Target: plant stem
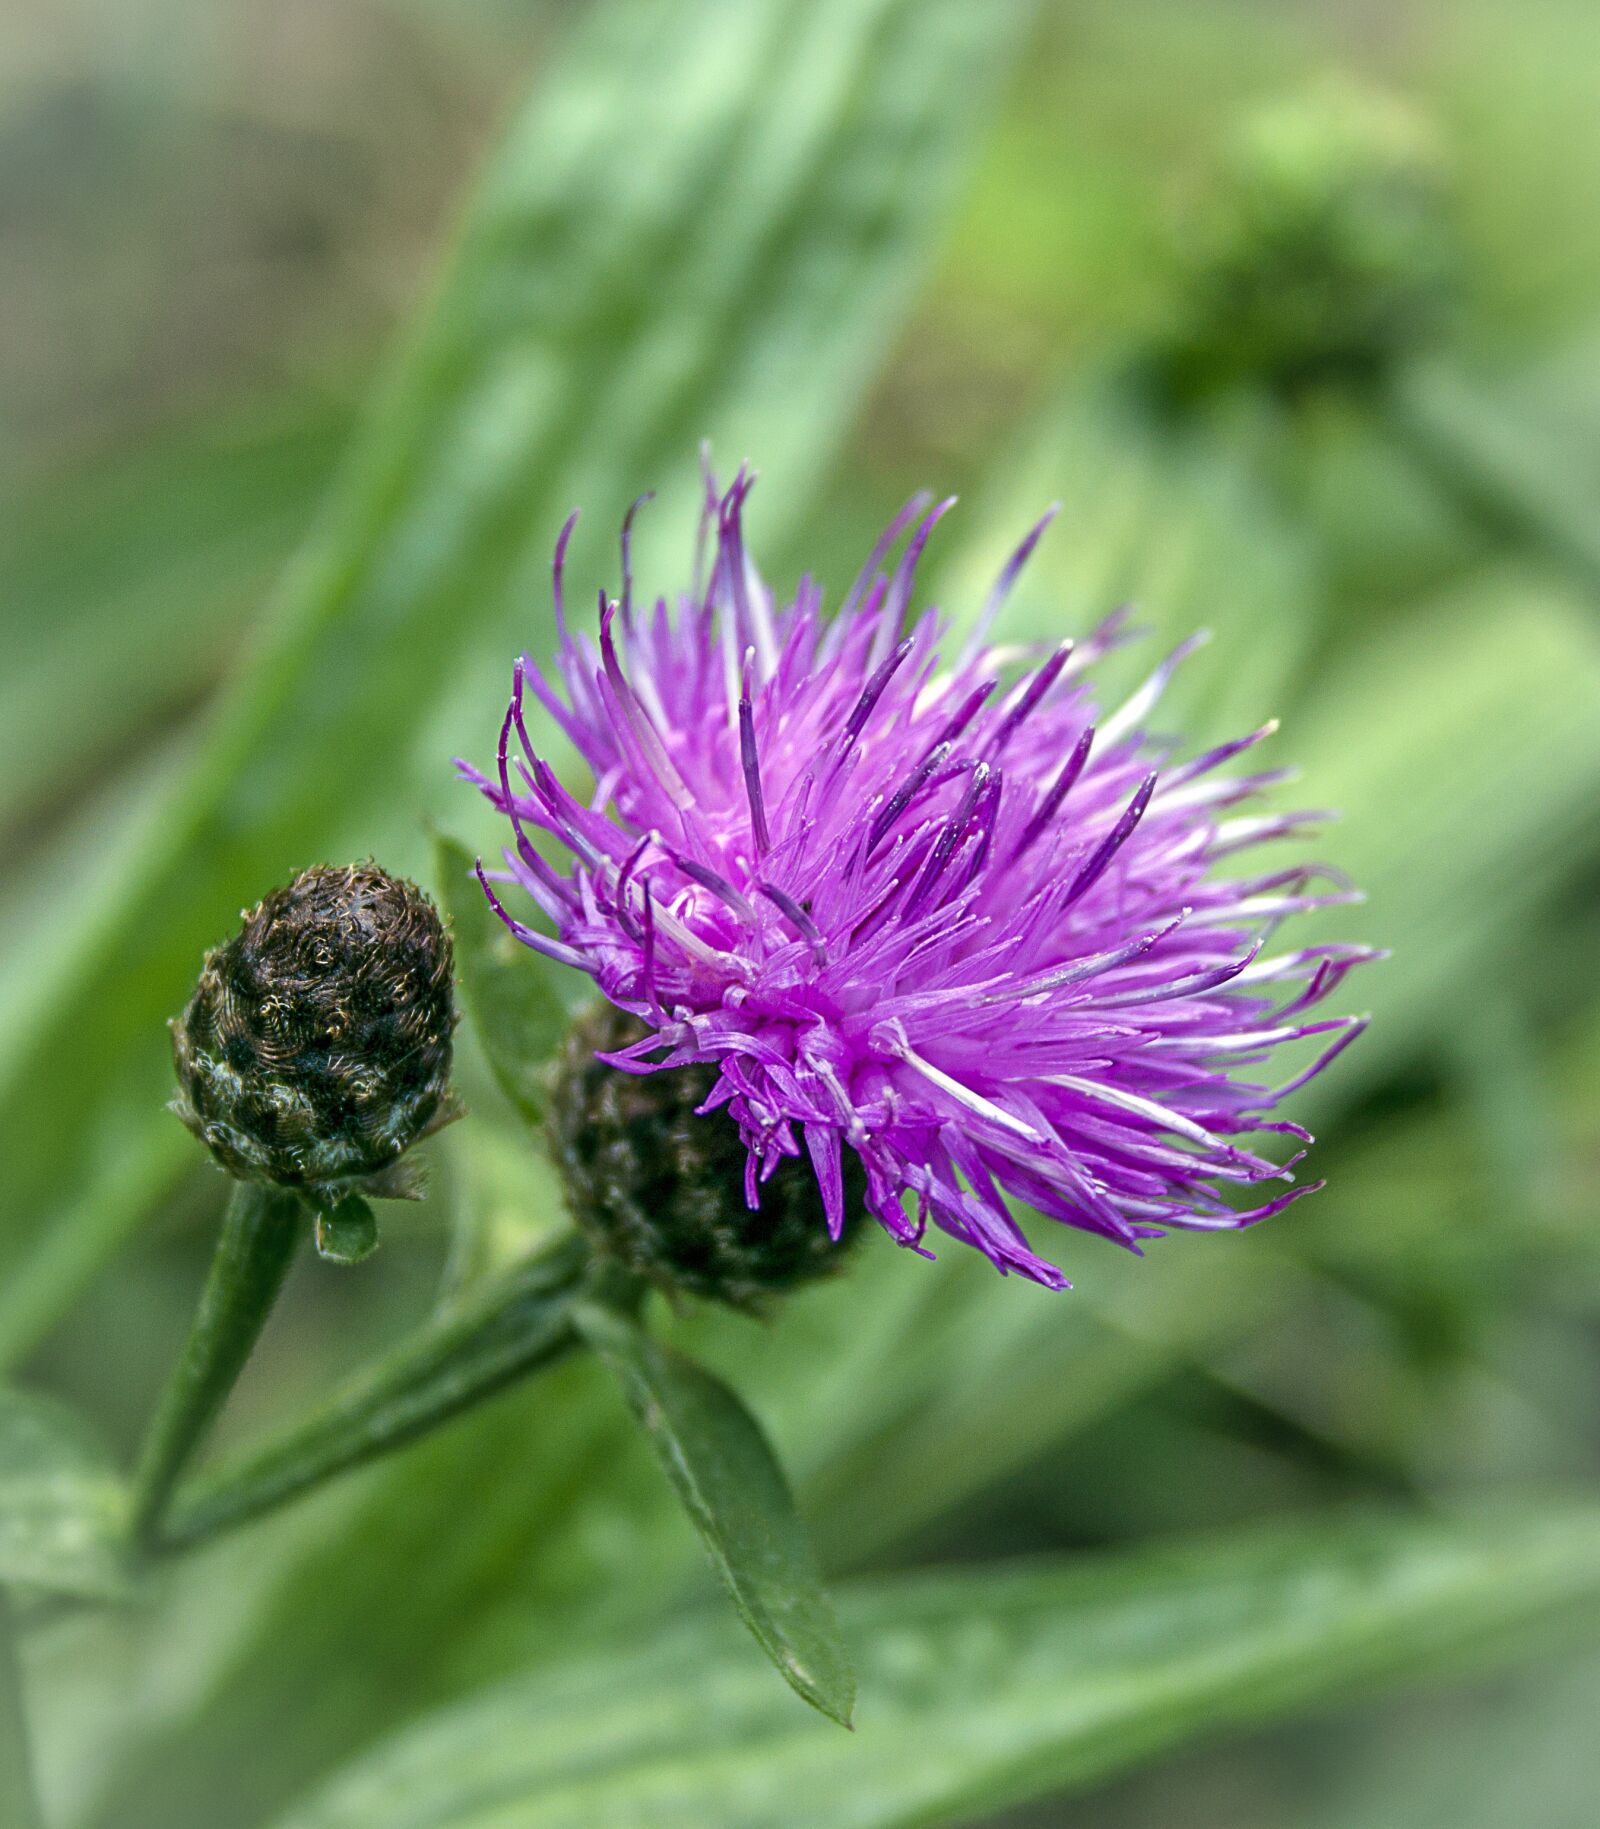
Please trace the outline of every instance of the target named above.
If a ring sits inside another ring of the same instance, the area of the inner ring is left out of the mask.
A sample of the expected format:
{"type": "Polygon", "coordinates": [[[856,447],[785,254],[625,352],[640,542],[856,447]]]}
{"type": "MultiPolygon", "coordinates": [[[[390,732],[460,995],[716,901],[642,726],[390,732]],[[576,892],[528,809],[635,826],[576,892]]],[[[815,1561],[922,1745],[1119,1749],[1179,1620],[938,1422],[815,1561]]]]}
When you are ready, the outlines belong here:
{"type": "Polygon", "coordinates": [[[1501,536],[1542,554],[1600,597],[1600,518],[1556,458],[1488,400],[1441,364],[1423,363],[1398,372],[1376,398],[1384,423],[1416,462],[1472,518],[1501,536]]]}
{"type": "Polygon", "coordinates": [[[296,1193],[259,1184],[238,1182],[235,1186],[188,1341],[162,1397],[145,1442],[134,1487],[133,1530],[135,1542],[149,1549],[159,1536],[162,1517],[179,1475],[215,1420],[250,1355],[278,1295],[298,1243],[307,1228],[307,1209],[296,1193]]]}
{"type": "Polygon", "coordinates": [[[0,1829],[42,1829],[43,1820],[36,1792],[18,1652],[15,1618],[8,1593],[0,1586],[0,1829]]]}
{"type": "Polygon", "coordinates": [[[390,1453],[528,1374],[558,1361],[579,1342],[569,1316],[572,1300],[584,1284],[590,1256],[582,1239],[575,1235],[481,1287],[350,1380],[320,1410],[267,1445],[180,1494],[155,1547],[162,1551],[182,1550],[266,1512],[324,1481],[390,1453]]]}

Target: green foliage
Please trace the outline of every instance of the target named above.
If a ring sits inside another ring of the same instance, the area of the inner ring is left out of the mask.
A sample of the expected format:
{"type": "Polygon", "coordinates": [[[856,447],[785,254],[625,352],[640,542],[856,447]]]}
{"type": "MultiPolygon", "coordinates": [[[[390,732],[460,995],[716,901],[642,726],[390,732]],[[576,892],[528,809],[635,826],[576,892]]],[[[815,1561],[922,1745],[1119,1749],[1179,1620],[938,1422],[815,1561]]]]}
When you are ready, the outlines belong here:
{"type": "Polygon", "coordinates": [[[31,1729],[27,1713],[13,1607],[7,1592],[0,1587],[0,1820],[10,1829],[42,1829],[39,1810],[31,1742],[31,1729]]]}
{"type": "Polygon", "coordinates": [[[1162,708],[1175,727],[1220,740],[1290,711],[1328,607],[1313,543],[1263,477],[1283,455],[1274,420],[1246,398],[1213,413],[1175,422],[1142,381],[1115,362],[1090,364],[1056,387],[1013,434],[993,477],[987,480],[970,529],[957,525],[960,546],[938,579],[938,595],[959,616],[972,616],[1036,506],[1058,498],[1064,507],[1023,574],[1007,612],[1006,629],[1020,639],[1055,640],[1062,629],[1088,631],[1119,604],[1133,604],[1142,639],[1095,670],[1109,701],[1140,682],[1164,653],[1202,626],[1215,638],[1186,663],[1162,708]]]}
{"type": "Polygon", "coordinates": [[[317,1253],[323,1260],[344,1265],[359,1264],[372,1255],[379,1245],[378,1223],[372,1208],[358,1195],[346,1197],[333,1208],[317,1212],[314,1228],[314,1240],[317,1253]]]}
{"type": "Polygon", "coordinates": [[[1346,80],[1277,102],[1249,117],[1235,134],[1201,223],[1186,225],[1185,282],[1166,362],[1179,391],[1250,379],[1288,391],[1330,382],[1364,384],[1421,345],[1436,340],[1455,300],[1461,256],[1450,231],[1445,158],[1433,126],[1395,97],[1358,88],[1346,80]]]}
{"type": "Polygon", "coordinates": [[[350,411],[339,401],[291,399],[251,412],[230,412],[143,435],[135,449],[96,456],[8,496],[0,510],[0,600],[15,611],[5,625],[7,664],[0,676],[0,830],[120,773],[128,746],[153,720],[176,713],[220,675],[247,619],[300,536],[330,476],[349,427],[350,411]]]}
{"type": "Polygon", "coordinates": [[[0,1589],[11,1584],[45,1594],[92,1598],[116,1597],[127,1588],[120,1553],[127,1512],[127,1494],[101,1449],[86,1436],[82,1424],[59,1404],[13,1391],[0,1391],[0,1589]]]}
{"type": "Polygon", "coordinates": [[[497,1084],[520,1116],[535,1129],[542,1123],[546,1094],[544,1071],[565,1037],[574,997],[582,991],[584,980],[530,949],[519,945],[488,904],[474,871],[472,857],[454,840],[440,836],[434,843],[434,877],[452,931],[465,1011],[497,1084]]]}
{"type": "Polygon", "coordinates": [[[1359,1741],[1332,1787],[1303,1811],[1304,1829],[1495,1829],[1514,1821],[1537,1823],[1544,1829],[1584,1829],[1593,1812],[1591,1737],[1600,1671],[1592,1652],[1578,1660],[1554,1659],[1450,1710],[1424,1706],[1394,1711],[1359,1741]]]}
{"type": "Polygon", "coordinates": [[[1600,594],[1600,537],[1594,529],[1591,477],[1582,476],[1582,459],[1575,467],[1544,424],[1531,427],[1524,414],[1508,411],[1437,362],[1417,365],[1395,377],[1387,402],[1387,418],[1404,444],[1474,519],[1493,537],[1529,547],[1572,575],[1591,595],[1600,594]]]}
{"type": "MultiPolygon", "coordinates": [[[[576,1239],[567,1238],[493,1279],[484,1278],[457,1301],[353,1376],[283,1434],[181,1495],[164,1538],[180,1548],[253,1518],[334,1477],[394,1451],[567,1352],[577,1342],[570,1310],[588,1255],[576,1239]]],[[[334,1262],[357,1262],[375,1248],[375,1232],[365,1231],[358,1242],[366,1248],[334,1262]]]]}
{"type": "Polygon", "coordinates": [[[727,1386],[688,1359],[650,1339],[626,1314],[589,1302],[574,1312],[579,1331],[617,1378],[746,1625],[798,1695],[842,1725],[850,1725],[856,1682],[785,1478],[758,1423],[727,1386]]]}
{"type": "Polygon", "coordinates": [[[1227,1541],[1056,1566],[934,1575],[861,1587],[844,1597],[845,1627],[862,1654],[863,1708],[856,1742],[848,1748],[764,1692],[712,1618],[692,1623],[649,1644],[555,1666],[454,1709],[390,1742],[279,1823],[281,1829],[571,1829],[603,1821],[652,1829],[736,1821],[745,1829],[793,1824],[799,1799],[808,1818],[860,1829],[974,1822],[1007,1804],[1089,1782],[1185,1740],[1421,1675],[1507,1645],[1548,1643],[1552,1628],[1593,1618],[1600,1595],[1600,1522],[1592,1508],[1555,1503],[1486,1520],[1446,1523],[1394,1520],[1260,1532],[1227,1541]]]}

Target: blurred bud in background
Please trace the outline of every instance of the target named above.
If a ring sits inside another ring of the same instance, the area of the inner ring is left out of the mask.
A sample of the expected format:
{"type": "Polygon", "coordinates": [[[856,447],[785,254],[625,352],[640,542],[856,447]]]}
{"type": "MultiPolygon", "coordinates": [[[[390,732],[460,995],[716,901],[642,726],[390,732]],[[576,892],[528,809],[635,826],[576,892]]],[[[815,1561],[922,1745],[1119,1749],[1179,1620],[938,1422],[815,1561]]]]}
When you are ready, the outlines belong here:
{"type": "Polygon", "coordinates": [[[1455,302],[1461,260],[1450,221],[1448,161],[1429,121],[1398,98],[1332,78],[1292,99],[1276,102],[1244,117],[1225,149],[1208,192],[1176,233],[1176,301],[1163,361],[1171,386],[1182,396],[1253,378],[1285,393],[1329,381],[1362,384],[1441,333],[1455,302]]]}

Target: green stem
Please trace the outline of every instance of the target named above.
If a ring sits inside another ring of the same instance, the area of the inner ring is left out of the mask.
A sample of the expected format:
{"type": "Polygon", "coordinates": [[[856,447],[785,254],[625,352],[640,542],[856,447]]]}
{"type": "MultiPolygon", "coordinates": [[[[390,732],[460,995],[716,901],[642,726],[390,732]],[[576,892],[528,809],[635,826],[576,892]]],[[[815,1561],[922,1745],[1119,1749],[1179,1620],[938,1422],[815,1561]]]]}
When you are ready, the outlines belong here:
{"type": "Polygon", "coordinates": [[[1436,484],[1473,519],[1500,537],[1540,553],[1600,596],[1600,517],[1557,459],[1489,400],[1441,364],[1414,365],[1394,375],[1378,397],[1380,411],[1392,434],[1436,484]]]}
{"type": "Polygon", "coordinates": [[[41,1829],[43,1820],[36,1792],[17,1643],[14,1614],[6,1590],[0,1586],[0,1829],[41,1829]]]}
{"type": "Polygon", "coordinates": [[[268,1511],[335,1476],[388,1454],[521,1378],[562,1358],[579,1340],[569,1318],[572,1299],[585,1282],[589,1251],[574,1235],[478,1289],[345,1384],[320,1410],[259,1450],[180,1493],[157,1546],[164,1551],[184,1549],[268,1511]]]}
{"type": "Polygon", "coordinates": [[[135,1481],[133,1513],[134,1540],[149,1549],[159,1537],[162,1517],[180,1473],[214,1422],[249,1357],[274,1304],[305,1226],[307,1210],[296,1193],[241,1181],[235,1187],[189,1338],[152,1421],[135,1481]]]}

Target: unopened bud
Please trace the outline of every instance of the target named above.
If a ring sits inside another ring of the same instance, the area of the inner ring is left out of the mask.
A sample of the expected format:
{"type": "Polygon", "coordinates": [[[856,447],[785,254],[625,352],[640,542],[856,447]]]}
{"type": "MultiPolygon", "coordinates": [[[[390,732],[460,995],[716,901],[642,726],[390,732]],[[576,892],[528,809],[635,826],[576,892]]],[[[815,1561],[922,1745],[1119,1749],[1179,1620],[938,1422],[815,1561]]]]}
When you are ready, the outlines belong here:
{"type": "MultiPolygon", "coordinates": [[[[246,913],[240,933],[207,955],[195,993],[171,1027],[179,1093],[172,1108],[231,1175],[296,1189],[327,1214],[346,1208],[331,1232],[343,1236],[360,1217],[352,1203],[359,1196],[416,1197],[421,1177],[402,1158],[410,1146],[460,1113],[449,1084],[454,1023],[451,942],[431,901],[415,887],[369,864],[309,869],[246,913]]],[[[344,1242],[345,1255],[358,1254],[353,1235],[344,1242]]]]}
{"type": "Polygon", "coordinates": [[[628,1047],[646,1032],[634,1018],[604,1002],[584,1013],[574,1025],[557,1068],[549,1114],[552,1147],[565,1179],[573,1212],[600,1251],[661,1288],[758,1310],[769,1297],[831,1273],[842,1266],[864,1210],[866,1179],[853,1150],[844,1152],[847,1225],[840,1241],[831,1239],[816,1177],[807,1161],[786,1159],[759,1188],[759,1208],[748,1206],[745,1183],[747,1152],[735,1123],[724,1111],[699,1112],[717,1080],[714,1068],[695,1064],[646,1075],[627,1074],[594,1057],[628,1047]]]}

